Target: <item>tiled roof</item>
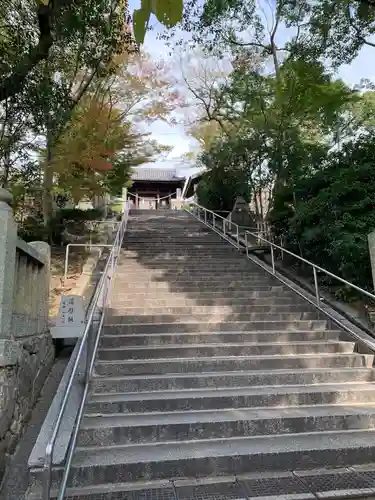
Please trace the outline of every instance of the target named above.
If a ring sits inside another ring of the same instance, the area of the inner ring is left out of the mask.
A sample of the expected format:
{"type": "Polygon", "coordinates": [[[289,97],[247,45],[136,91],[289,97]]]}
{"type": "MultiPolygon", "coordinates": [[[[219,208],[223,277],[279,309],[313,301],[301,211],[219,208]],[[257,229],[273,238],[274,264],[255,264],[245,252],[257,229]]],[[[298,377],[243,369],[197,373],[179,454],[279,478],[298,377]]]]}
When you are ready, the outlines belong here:
{"type": "Polygon", "coordinates": [[[170,169],[148,168],[135,168],[133,172],[131,177],[133,181],[173,181],[184,180],[184,177],[178,177],[176,169],[170,169]]]}

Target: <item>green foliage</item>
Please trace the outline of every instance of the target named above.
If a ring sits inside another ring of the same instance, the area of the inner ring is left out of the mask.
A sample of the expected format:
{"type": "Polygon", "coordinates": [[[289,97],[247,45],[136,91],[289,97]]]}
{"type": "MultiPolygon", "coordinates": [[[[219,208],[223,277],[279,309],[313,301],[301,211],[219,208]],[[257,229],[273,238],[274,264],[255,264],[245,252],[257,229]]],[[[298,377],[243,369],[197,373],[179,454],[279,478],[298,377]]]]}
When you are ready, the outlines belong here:
{"type": "Polygon", "coordinates": [[[171,27],[177,24],[181,20],[183,11],[183,0],[142,0],[140,9],[135,9],[133,14],[134,24],[134,31],[136,40],[138,44],[143,44],[148,25],[151,14],[155,15],[159,22],[163,24],[167,27],[171,27]]]}
{"type": "Polygon", "coordinates": [[[243,173],[227,168],[221,164],[217,164],[209,170],[204,175],[197,188],[198,203],[210,210],[217,212],[223,211],[227,212],[232,210],[237,196],[242,196],[249,201],[250,199],[250,187],[243,173]]]}
{"type": "MultiPolygon", "coordinates": [[[[331,60],[334,66],[338,67],[342,64],[348,64],[356,57],[363,46],[368,45],[373,46],[372,38],[375,33],[375,8],[368,0],[321,0],[317,1],[307,0],[305,3],[304,16],[299,22],[304,26],[304,38],[301,48],[307,52],[323,55],[331,60]]],[[[298,9],[297,3],[291,13],[295,16],[298,9]]]]}
{"type": "Polygon", "coordinates": [[[22,239],[27,242],[36,241],[48,241],[48,232],[43,224],[43,220],[41,216],[28,216],[19,224],[18,231],[18,236],[22,239]]]}
{"type": "Polygon", "coordinates": [[[101,220],[103,217],[103,211],[97,208],[84,210],[76,208],[68,209],[65,208],[58,211],[57,216],[61,219],[65,221],[84,221],[101,220]]]}
{"type": "Polygon", "coordinates": [[[27,242],[34,241],[46,241],[60,246],[63,242],[63,233],[68,225],[79,226],[82,230],[82,223],[87,221],[100,220],[103,218],[103,211],[99,209],[91,209],[85,210],[74,208],[72,209],[62,209],[57,211],[50,219],[48,226],[45,226],[43,222],[43,218],[41,214],[27,217],[20,223],[18,229],[19,237],[27,242]]]}
{"type": "Polygon", "coordinates": [[[301,251],[303,256],[360,286],[372,289],[370,262],[369,263],[367,236],[375,227],[374,201],[375,197],[375,182],[373,160],[375,152],[375,134],[361,136],[357,139],[345,144],[340,152],[332,153],[328,156],[322,169],[298,179],[293,186],[286,186],[277,193],[273,209],[270,215],[270,220],[276,232],[283,235],[287,246],[298,253],[301,251]]]}
{"type": "Polygon", "coordinates": [[[122,213],[123,209],[123,207],[122,203],[116,203],[111,205],[110,204],[110,209],[113,213],[118,214],[122,213]]]}
{"type": "MultiPolygon", "coordinates": [[[[363,81],[353,89],[334,77],[334,71],[343,63],[350,63],[364,45],[375,47],[372,38],[375,33],[375,7],[365,0],[317,0],[258,2],[251,0],[208,0],[203,3],[190,0],[185,8],[182,28],[191,32],[191,39],[208,58],[229,58],[233,68],[230,74],[208,86],[207,74],[201,75],[202,87],[187,86],[201,104],[201,114],[197,120],[200,128],[207,123],[217,124],[219,132],[197,160],[208,169],[208,177],[199,185],[198,198],[215,208],[231,207],[231,190],[237,180],[257,195],[254,200],[257,216],[271,220],[275,234],[281,235],[290,249],[355,283],[372,288],[367,245],[367,234],[374,229],[375,219],[373,208],[375,184],[372,165],[375,152],[374,118],[375,114],[375,95],[373,83],[363,81]],[[261,197],[268,197],[266,207],[258,201],[261,197]]],[[[350,296],[346,288],[338,290],[347,300],[350,296]]]]}

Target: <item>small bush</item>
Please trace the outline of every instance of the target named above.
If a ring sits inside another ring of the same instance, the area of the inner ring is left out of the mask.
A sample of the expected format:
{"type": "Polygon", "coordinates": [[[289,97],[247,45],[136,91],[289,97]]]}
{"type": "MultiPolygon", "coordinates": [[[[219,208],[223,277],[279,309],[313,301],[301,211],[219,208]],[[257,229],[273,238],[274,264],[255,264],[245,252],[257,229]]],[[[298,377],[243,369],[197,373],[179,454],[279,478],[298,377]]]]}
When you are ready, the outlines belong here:
{"type": "Polygon", "coordinates": [[[110,210],[115,213],[121,213],[123,210],[123,205],[120,203],[115,203],[117,204],[113,204],[110,206],[110,210]]]}
{"type": "Polygon", "coordinates": [[[56,213],[58,217],[65,221],[86,221],[99,220],[103,218],[103,211],[97,208],[93,209],[84,210],[75,208],[71,209],[62,209],[56,213]]]}
{"type": "Polygon", "coordinates": [[[22,239],[27,242],[36,241],[48,241],[48,229],[44,226],[42,217],[38,216],[29,216],[22,221],[19,225],[18,232],[18,236],[22,239]]]}
{"type": "Polygon", "coordinates": [[[19,226],[18,234],[20,238],[27,242],[34,241],[45,241],[55,245],[61,245],[63,242],[63,234],[65,229],[71,225],[76,230],[78,224],[78,229],[82,228],[82,222],[102,219],[103,214],[100,209],[80,210],[82,209],[61,209],[51,218],[47,227],[44,224],[42,216],[28,216],[19,226]]]}

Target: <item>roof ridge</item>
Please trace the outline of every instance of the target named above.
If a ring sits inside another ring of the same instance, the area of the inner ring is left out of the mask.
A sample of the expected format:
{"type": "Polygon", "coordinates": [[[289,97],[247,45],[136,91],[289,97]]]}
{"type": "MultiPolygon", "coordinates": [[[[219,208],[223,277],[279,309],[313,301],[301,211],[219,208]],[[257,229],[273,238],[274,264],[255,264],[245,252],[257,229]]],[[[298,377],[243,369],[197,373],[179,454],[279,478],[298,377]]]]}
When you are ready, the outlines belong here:
{"type": "Polygon", "coordinates": [[[133,181],[180,181],[185,180],[186,176],[179,176],[176,168],[172,168],[168,167],[167,168],[151,167],[144,167],[140,166],[134,168],[131,177],[133,181]]]}

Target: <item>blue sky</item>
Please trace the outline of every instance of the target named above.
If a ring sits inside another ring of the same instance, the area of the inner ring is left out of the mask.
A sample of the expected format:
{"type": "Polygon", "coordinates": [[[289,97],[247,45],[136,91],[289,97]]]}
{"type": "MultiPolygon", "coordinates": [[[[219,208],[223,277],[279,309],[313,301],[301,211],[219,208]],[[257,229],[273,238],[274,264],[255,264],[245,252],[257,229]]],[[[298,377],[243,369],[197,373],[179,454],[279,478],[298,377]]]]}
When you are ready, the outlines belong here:
{"type": "MultiPolygon", "coordinates": [[[[156,162],[148,166],[163,167],[173,167],[184,171],[187,165],[182,160],[182,156],[186,153],[197,147],[196,141],[187,135],[183,124],[173,125],[169,125],[163,121],[159,120],[146,127],[146,130],[150,132],[153,138],[157,140],[161,143],[169,145],[173,148],[170,154],[160,162],[156,162]]],[[[341,78],[351,86],[359,83],[361,79],[365,78],[375,82],[375,66],[371,63],[375,54],[375,48],[366,45],[362,50],[357,58],[349,65],[343,65],[339,70],[336,76],[341,78]]],[[[152,57],[157,59],[162,58],[168,60],[170,51],[163,41],[159,39],[157,35],[163,28],[154,18],[153,22],[154,30],[147,33],[144,45],[144,50],[148,52],[152,57]]],[[[129,0],[129,7],[131,14],[135,8],[139,8],[140,0],[129,0]]],[[[279,34],[284,40],[288,38],[287,32],[279,34]]]]}

